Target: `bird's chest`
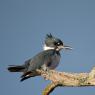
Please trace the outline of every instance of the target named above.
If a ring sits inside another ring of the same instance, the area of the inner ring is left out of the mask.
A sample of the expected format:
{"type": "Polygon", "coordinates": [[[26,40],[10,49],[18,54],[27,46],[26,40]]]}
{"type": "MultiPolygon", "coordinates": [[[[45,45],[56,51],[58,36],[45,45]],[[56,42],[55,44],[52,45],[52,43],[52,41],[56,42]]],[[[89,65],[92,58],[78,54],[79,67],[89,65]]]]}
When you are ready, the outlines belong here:
{"type": "Polygon", "coordinates": [[[50,59],[47,63],[47,67],[50,69],[54,69],[58,66],[60,59],[60,54],[54,53],[56,54],[52,55],[50,59]]]}

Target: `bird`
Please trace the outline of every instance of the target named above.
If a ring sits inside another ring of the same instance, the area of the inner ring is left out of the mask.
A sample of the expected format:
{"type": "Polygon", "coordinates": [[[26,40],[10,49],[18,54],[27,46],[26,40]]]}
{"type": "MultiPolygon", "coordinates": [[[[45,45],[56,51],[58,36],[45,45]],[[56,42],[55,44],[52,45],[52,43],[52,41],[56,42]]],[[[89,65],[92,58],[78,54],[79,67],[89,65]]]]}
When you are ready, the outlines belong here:
{"type": "Polygon", "coordinates": [[[23,74],[21,76],[21,80],[19,81],[23,81],[27,79],[32,77],[39,76],[39,73],[36,71],[39,70],[37,69],[46,71],[50,70],[54,70],[58,65],[60,61],[61,55],[60,56],[60,51],[63,49],[71,49],[69,50],[73,49],[69,46],[64,45],[62,41],[58,38],[54,36],[50,33],[51,34],[47,34],[44,42],[43,51],[40,52],[33,57],[25,61],[24,64],[20,65],[9,65],[8,70],[8,71],[13,72],[22,72],[23,74]]]}

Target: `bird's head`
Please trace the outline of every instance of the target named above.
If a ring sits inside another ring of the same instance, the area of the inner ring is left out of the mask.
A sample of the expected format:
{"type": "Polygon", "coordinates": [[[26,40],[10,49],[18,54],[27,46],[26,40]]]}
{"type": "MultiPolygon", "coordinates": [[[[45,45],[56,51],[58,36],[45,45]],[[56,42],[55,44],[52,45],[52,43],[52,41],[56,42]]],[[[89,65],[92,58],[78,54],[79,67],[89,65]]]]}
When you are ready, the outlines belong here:
{"type": "Polygon", "coordinates": [[[47,34],[46,37],[45,41],[44,50],[54,49],[58,51],[60,51],[62,49],[73,49],[71,47],[64,45],[62,41],[58,38],[55,37],[50,34],[47,34]]]}

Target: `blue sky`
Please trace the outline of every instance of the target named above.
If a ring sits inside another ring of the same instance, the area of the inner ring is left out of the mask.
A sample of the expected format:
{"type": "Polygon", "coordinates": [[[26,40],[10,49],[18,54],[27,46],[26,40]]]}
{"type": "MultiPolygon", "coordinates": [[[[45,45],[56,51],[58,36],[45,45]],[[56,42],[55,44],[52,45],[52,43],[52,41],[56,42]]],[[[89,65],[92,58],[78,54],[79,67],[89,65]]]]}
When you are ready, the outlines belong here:
{"type": "MultiPolygon", "coordinates": [[[[60,64],[57,69],[58,71],[75,72],[89,72],[92,67],[95,66],[95,1],[93,0],[0,0],[0,76],[0,93],[3,95],[41,95],[41,93],[44,88],[50,81],[47,81],[40,77],[37,77],[29,79],[21,83],[20,80],[20,74],[18,73],[9,73],[6,68],[9,66],[7,65],[23,64],[25,60],[29,59],[42,50],[42,48],[45,36],[47,33],[51,33],[57,37],[58,37],[65,42],[64,43],[73,47],[73,51],[62,51],[61,54],[61,59],[60,64]]],[[[62,88],[58,88],[50,95],[95,95],[95,87],[85,87],[81,88],[77,87],[66,87],[62,88]]]]}

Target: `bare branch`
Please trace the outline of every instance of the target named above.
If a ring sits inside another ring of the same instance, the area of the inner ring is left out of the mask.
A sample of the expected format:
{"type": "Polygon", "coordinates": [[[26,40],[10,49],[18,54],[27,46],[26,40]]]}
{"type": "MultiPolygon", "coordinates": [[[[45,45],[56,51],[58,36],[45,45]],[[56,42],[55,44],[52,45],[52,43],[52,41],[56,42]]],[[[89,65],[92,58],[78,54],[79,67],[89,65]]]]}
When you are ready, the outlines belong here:
{"type": "Polygon", "coordinates": [[[54,88],[55,88],[59,86],[75,86],[79,87],[88,86],[95,86],[95,67],[90,71],[92,72],[86,73],[72,73],[60,72],[52,70],[48,71],[50,72],[40,71],[42,70],[37,70],[41,75],[43,77],[47,80],[50,80],[51,82],[44,90],[42,95],[50,95],[48,94],[54,90],[54,88]]]}

